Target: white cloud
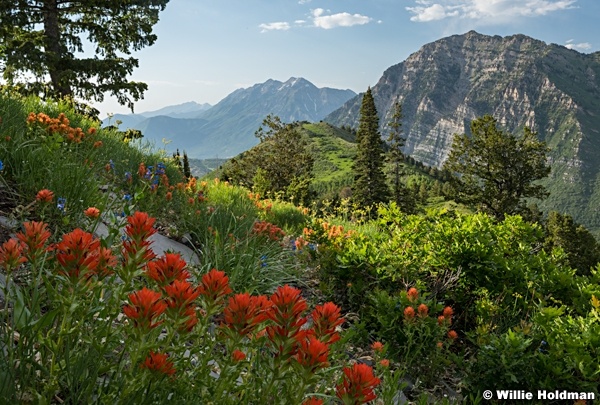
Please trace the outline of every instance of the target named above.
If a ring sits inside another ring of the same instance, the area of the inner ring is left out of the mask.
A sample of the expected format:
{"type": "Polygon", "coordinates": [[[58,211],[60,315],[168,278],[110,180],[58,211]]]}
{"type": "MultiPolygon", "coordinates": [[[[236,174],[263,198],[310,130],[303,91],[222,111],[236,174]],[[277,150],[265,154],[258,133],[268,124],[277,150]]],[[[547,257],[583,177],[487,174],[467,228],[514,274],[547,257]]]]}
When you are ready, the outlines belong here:
{"type": "Polygon", "coordinates": [[[579,43],[574,43],[573,44],[574,40],[570,39],[566,41],[565,47],[569,49],[583,51],[589,50],[593,47],[592,46],[591,44],[587,42],[579,43]]]}
{"type": "Polygon", "coordinates": [[[574,8],[577,0],[415,0],[415,6],[405,8],[412,14],[411,21],[420,22],[426,22],[440,20],[453,17],[477,20],[487,20],[493,22],[506,22],[518,17],[532,17],[545,15],[554,12],[574,8]]]}
{"type": "Polygon", "coordinates": [[[275,30],[285,30],[283,31],[290,29],[290,24],[287,22],[275,22],[271,23],[263,23],[259,25],[259,29],[260,27],[262,33],[275,30]]]}
{"type": "Polygon", "coordinates": [[[334,14],[325,15],[325,10],[321,8],[312,10],[313,22],[314,26],[325,29],[330,29],[338,27],[348,27],[356,25],[363,25],[369,23],[373,18],[359,14],[352,14],[345,12],[334,14]]]}
{"type": "Polygon", "coordinates": [[[311,0],[299,0],[298,3],[299,4],[307,4],[311,2],[311,0]]]}

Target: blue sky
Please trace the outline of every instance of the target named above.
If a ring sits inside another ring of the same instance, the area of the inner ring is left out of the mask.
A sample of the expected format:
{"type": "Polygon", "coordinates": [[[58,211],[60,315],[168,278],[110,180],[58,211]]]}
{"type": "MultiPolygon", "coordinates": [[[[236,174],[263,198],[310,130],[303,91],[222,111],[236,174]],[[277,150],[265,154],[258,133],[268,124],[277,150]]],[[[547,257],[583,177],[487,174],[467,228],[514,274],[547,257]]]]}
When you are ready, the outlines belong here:
{"type": "MultiPolygon", "coordinates": [[[[402,61],[425,44],[446,36],[474,30],[484,34],[501,36],[524,34],[546,42],[559,44],[587,53],[600,51],[600,0],[171,0],[154,29],[159,38],[154,45],[135,53],[140,65],[130,78],[148,83],[149,87],[144,99],[136,103],[135,112],[141,112],[190,101],[215,104],[233,91],[272,79],[284,81],[291,77],[303,77],[320,87],[342,88],[361,92],[378,81],[385,69],[402,61]]],[[[129,113],[127,109],[108,97],[104,102],[96,105],[103,119],[107,113],[129,113]]]]}

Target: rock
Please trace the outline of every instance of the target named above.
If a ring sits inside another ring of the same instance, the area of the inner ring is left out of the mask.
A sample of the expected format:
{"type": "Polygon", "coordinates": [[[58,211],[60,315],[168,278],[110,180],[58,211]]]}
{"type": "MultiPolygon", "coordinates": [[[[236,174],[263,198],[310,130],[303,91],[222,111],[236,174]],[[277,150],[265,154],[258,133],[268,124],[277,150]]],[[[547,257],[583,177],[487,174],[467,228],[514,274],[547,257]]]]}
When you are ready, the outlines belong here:
{"type": "MultiPolygon", "coordinates": [[[[156,233],[149,238],[153,252],[158,256],[162,256],[167,252],[176,252],[180,253],[182,258],[190,265],[196,265],[200,263],[198,255],[191,249],[183,244],[166,237],[160,234],[156,233]]],[[[105,237],[109,235],[109,229],[104,223],[100,222],[96,230],[96,234],[100,237],[105,237]]]]}

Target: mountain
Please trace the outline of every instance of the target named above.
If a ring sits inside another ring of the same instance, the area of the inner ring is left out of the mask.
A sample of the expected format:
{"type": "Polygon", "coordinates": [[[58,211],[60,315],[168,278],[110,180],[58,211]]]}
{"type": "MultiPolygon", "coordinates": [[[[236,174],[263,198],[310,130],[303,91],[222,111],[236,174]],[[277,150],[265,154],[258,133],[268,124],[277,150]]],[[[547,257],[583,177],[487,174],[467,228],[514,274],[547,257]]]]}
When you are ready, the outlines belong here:
{"type": "Polygon", "coordinates": [[[207,103],[201,104],[192,101],[176,105],[164,107],[158,110],[150,111],[134,114],[115,114],[107,118],[102,121],[103,125],[117,125],[117,121],[119,121],[118,126],[122,129],[140,129],[144,127],[148,128],[149,123],[142,123],[152,117],[164,116],[174,118],[195,118],[200,112],[210,109],[211,105],[207,103]]]}
{"type": "MultiPolygon", "coordinates": [[[[391,119],[393,103],[398,100],[403,104],[403,130],[407,140],[404,152],[428,165],[440,167],[448,156],[455,133],[469,133],[470,122],[477,117],[491,113],[508,131],[519,133],[525,125],[532,128],[550,148],[551,176],[543,181],[552,195],[539,206],[543,209],[554,209],[570,214],[579,222],[596,231],[600,231],[600,88],[600,52],[585,54],[554,44],[550,44],[522,35],[504,37],[482,35],[472,31],[465,34],[448,37],[426,45],[402,62],[387,69],[372,90],[380,117],[383,136],[387,131],[385,124],[391,119]]],[[[345,125],[357,127],[361,99],[360,94],[324,119],[337,126],[345,125]]]]}
{"type": "Polygon", "coordinates": [[[209,109],[213,106],[207,103],[200,104],[192,101],[180,104],[171,106],[164,107],[158,110],[150,111],[141,113],[139,114],[148,117],[163,116],[167,116],[175,118],[194,118],[201,112],[209,109]]]}
{"type": "MultiPolygon", "coordinates": [[[[118,117],[123,123],[121,129],[132,128],[141,130],[145,139],[161,147],[163,138],[172,141],[164,148],[170,152],[176,149],[185,150],[189,157],[198,158],[232,157],[259,143],[254,134],[268,114],[279,116],[283,122],[304,121],[318,121],[339,107],[345,102],[356,95],[353,91],[328,88],[319,88],[303,78],[291,78],[285,82],[270,79],[263,83],[244,89],[239,89],[230,94],[214,106],[204,111],[183,112],[183,103],[176,112],[170,106],[154,112],[118,117]],[[169,116],[161,115],[167,112],[169,116]]],[[[118,116],[113,116],[112,123],[116,120],[118,116]]]]}

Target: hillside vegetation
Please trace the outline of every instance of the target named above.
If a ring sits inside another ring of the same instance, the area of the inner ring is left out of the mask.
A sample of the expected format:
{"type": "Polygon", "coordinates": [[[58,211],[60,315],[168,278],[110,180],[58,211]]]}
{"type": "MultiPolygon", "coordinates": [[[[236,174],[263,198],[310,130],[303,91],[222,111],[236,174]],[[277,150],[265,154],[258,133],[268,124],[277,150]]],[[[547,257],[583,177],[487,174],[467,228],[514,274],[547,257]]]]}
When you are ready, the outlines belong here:
{"type": "MultiPolygon", "coordinates": [[[[0,395],[13,403],[216,403],[331,404],[392,403],[400,393],[416,403],[481,403],[484,389],[505,389],[577,393],[576,399],[598,398],[600,343],[600,267],[587,261],[574,262],[586,254],[566,245],[564,241],[587,237],[568,217],[558,216],[548,226],[527,222],[521,216],[506,216],[501,222],[487,215],[425,208],[422,214],[407,215],[393,203],[380,205],[371,217],[344,199],[327,209],[312,210],[274,199],[265,199],[248,189],[219,180],[186,179],[171,156],[152,155],[73,111],[67,104],[20,97],[0,92],[0,205],[2,214],[18,222],[14,238],[0,232],[0,263],[3,309],[0,315],[0,395]],[[154,257],[148,238],[156,231],[187,243],[198,253],[198,264],[186,263],[177,253],[154,257]],[[110,229],[104,237],[93,235],[101,221],[110,229]]],[[[352,154],[352,134],[323,123],[300,125],[309,149],[330,162],[314,169],[325,185],[344,180],[352,154]]],[[[413,175],[435,184],[441,173],[413,175]]]]}

